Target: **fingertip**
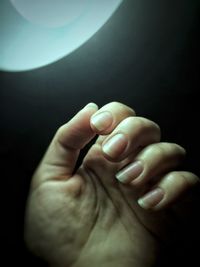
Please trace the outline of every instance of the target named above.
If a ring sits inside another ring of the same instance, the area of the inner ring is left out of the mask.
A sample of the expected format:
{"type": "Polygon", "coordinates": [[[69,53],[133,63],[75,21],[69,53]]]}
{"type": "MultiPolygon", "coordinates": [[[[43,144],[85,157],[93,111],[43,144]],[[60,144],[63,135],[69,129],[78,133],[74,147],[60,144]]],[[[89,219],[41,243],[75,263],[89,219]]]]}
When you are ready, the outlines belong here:
{"type": "Polygon", "coordinates": [[[92,102],[88,103],[83,109],[92,108],[98,110],[98,105],[96,103],[92,102]]]}
{"type": "Polygon", "coordinates": [[[118,133],[103,142],[102,146],[102,150],[105,156],[109,159],[113,161],[121,161],[124,157],[124,151],[127,149],[128,145],[128,140],[126,136],[122,133],[118,133]]]}
{"type": "Polygon", "coordinates": [[[187,193],[192,188],[199,185],[199,179],[195,174],[188,172],[171,172],[162,178],[160,182],[158,183],[156,188],[148,193],[138,200],[138,203],[142,208],[147,209],[154,211],[159,211],[164,209],[168,207],[177,201],[187,193]],[[163,198],[162,196],[163,193],[163,198]]]}
{"type": "Polygon", "coordinates": [[[156,210],[158,208],[160,203],[164,201],[163,200],[165,195],[165,190],[164,192],[163,188],[158,187],[153,189],[140,198],[138,199],[138,203],[140,206],[141,207],[146,210],[156,210]]]}
{"type": "Polygon", "coordinates": [[[112,102],[108,104],[107,104],[102,107],[94,114],[93,115],[90,122],[92,128],[94,132],[98,133],[96,134],[106,135],[110,134],[120,122],[121,122],[126,118],[130,116],[135,116],[135,114],[134,110],[133,110],[127,106],[117,102],[112,102]]]}
{"type": "Polygon", "coordinates": [[[108,130],[113,123],[113,117],[111,113],[112,112],[106,111],[101,111],[103,112],[93,114],[93,115],[90,120],[90,123],[93,130],[98,133],[103,134],[107,134],[108,132],[108,130]]]}

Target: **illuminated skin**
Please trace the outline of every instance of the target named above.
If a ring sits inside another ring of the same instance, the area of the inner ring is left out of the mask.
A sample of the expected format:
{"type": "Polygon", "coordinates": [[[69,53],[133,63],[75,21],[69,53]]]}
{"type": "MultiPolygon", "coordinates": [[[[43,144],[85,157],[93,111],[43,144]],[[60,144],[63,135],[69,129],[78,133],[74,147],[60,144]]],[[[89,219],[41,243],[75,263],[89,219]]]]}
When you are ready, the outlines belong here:
{"type": "Polygon", "coordinates": [[[193,173],[174,170],[181,162],[186,152],[180,145],[160,142],[160,130],[158,125],[145,118],[137,117],[132,109],[118,102],[111,102],[100,109],[94,104],[89,104],[83,109],[70,121],[58,130],[33,178],[27,208],[25,228],[25,238],[30,249],[37,255],[49,262],[50,266],[64,267],[109,266],[141,267],[152,266],[158,254],[159,240],[166,241],[169,237],[168,228],[175,223],[166,210],[173,208],[173,204],[183,193],[198,183],[198,177],[193,173]],[[100,135],[94,145],[90,148],[78,170],[74,171],[75,166],[80,151],[96,134],[100,135]],[[153,188],[157,190],[152,195],[151,199],[141,200],[143,196],[153,188]],[[107,141],[117,135],[118,141],[115,137],[109,146],[107,141]],[[124,178],[123,182],[117,180],[124,178]],[[98,118],[94,115],[100,115],[98,118]]]}

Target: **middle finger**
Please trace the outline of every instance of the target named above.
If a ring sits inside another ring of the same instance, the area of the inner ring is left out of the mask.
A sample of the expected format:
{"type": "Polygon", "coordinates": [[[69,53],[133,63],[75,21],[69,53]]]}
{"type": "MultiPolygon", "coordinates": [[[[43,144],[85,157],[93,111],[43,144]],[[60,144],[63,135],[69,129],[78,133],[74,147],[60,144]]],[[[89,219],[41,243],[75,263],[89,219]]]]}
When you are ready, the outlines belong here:
{"type": "Polygon", "coordinates": [[[102,144],[102,150],[105,157],[112,161],[118,162],[126,159],[129,155],[134,153],[134,151],[138,151],[139,147],[144,147],[150,144],[159,142],[161,134],[159,126],[154,122],[142,117],[128,117],[121,122],[114,130],[110,135],[106,137],[102,144]]]}

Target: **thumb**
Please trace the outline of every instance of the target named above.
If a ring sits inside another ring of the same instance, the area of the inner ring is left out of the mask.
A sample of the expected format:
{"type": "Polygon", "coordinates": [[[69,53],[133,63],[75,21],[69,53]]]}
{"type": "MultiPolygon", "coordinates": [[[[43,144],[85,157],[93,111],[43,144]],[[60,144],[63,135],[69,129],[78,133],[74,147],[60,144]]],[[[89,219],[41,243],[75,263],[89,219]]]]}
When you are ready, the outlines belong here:
{"type": "Polygon", "coordinates": [[[46,180],[55,179],[66,179],[70,178],[74,170],[80,151],[95,135],[90,126],[90,118],[98,109],[97,104],[91,103],[86,106],[80,111],[66,124],[60,127],[57,132],[50,145],[34,176],[34,178],[39,179],[38,183],[40,183],[46,180]]]}

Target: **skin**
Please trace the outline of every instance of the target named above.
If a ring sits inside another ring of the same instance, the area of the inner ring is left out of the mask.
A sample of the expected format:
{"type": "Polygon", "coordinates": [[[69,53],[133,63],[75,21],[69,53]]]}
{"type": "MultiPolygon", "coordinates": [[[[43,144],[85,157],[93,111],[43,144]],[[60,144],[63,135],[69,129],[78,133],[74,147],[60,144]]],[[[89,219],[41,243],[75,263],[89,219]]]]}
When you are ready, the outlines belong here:
{"type": "Polygon", "coordinates": [[[155,264],[161,245],[169,242],[171,229],[175,224],[173,213],[174,204],[188,190],[198,184],[198,177],[193,173],[175,170],[181,163],[185,155],[185,150],[179,145],[160,141],[160,129],[157,124],[145,118],[137,117],[131,108],[121,103],[112,102],[99,109],[95,104],[89,104],[77,114],[66,124],[59,128],[33,177],[27,207],[25,223],[25,238],[28,246],[32,252],[47,261],[50,266],[64,267],[107,266],[143,267],[155,264]],[[116,174],[123,171],[133,163],[139,161],[142,171],[137,179],[131,179],[134,175],[129,173],[128,180],[122,182],[116,178],[116,174]],[[145,205],[141,200],[138,205],[138,200],[154,188],[159,188],[163,194],[160,202],[155,205],[145,205]],[[98,134],[96,142],[89,149],[80,167],[76,170],[75,168],[80,151],[98,134]],[[113,148],[110,155],[106,154],[103,147],[112,137],[119,133],[124,135],[113,148]],[[96,115],[104,113],[107,117],[97,123],[96,115]]]}

